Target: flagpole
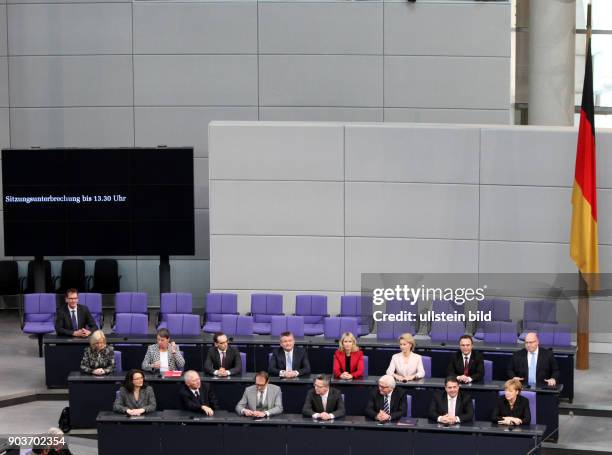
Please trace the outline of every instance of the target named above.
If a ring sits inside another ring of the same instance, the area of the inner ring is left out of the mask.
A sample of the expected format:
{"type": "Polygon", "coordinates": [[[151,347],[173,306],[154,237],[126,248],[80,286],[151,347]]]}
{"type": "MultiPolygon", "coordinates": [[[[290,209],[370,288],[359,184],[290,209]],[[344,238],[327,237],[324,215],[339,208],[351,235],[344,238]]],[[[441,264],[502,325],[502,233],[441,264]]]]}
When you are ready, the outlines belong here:
{"type": "MultiPolygon", "coordinates": [[[[590,350],[589,329],[590,306],[589,297],[589,291],[587,283],[582,273],[579,270],[579,293],[577,323],[577,342],[576,365],[576,369],[581,370],[585,370],[589,369],[589,354],[590,350]]],[[[591,20],[591,2],[587,6],[586,40],[585,59],[590,50],[590,42],[592,33],[591,20]]]]}

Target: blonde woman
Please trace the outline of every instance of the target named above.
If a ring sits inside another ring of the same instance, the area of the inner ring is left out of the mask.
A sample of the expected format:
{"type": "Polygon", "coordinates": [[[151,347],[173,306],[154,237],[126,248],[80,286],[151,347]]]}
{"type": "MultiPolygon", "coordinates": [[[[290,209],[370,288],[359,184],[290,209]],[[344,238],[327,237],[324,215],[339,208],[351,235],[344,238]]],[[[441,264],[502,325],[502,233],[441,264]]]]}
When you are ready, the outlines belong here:
{"type": "Polygon", "coordinates": [[[111,374],[114,370],[114,352],[113,347],[107,345],[105,336],[102,330],[96,330],[90,335],[89,342],[90,346],[85,349],[83,357],[80,366],[82,372],[95,375],[106,375],[111,374]]]}
{"type": "Polygon", "coordinates": [[[346,380],[359,379],[364,376],[364,360],[363,353],[359,348],[355,336],[350,332],[346,332],[340,337],[339,348],[334,354],[334,360],[333,371],[335,379],[342,379],[346,380]]]}
{"type": "Polygon", "coordinates": [[[529,404],[529,400],[520,394],[522,390],[522,383],[517,379],[510,379],[504,383],[505,391],[504,396],[500,396],[492,416],[492,421],[499,424],[510,425],[529,425],[531,417],[529,404]]]}
{"type": "Polygon", "coordinates": [[[396,381],[404,382],[421,379],[425,376],[425,373],[421,356],[413,352],[416,345],[414,338],[410,333],[404,333],[399,338],[399,344],[401,352],[393,355],[389,366],[386,371],[386,375],[392,375],[396,381]]]}

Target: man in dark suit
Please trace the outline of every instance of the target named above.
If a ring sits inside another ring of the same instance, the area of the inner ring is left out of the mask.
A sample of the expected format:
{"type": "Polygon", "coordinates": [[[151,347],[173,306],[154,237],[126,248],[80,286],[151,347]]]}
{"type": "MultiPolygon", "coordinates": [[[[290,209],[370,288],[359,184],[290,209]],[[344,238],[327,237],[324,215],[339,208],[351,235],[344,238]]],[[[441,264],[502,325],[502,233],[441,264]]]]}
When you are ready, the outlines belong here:
{"type": "Polygon", "coordinates": [[[484,376],[484,360],[482,354],[477,351],[473,351],[473,343],[471,335],[462,335],[459,340],[460,351],[455,354],[449,363],[447,369],[447,377],[456,376],[457,381],[461,383],[476,383],[483,382],[484,376]]]}
{"type": "Polygon", "coordinates": [[[56,314],[55,327],[56,333],[59,335],[79,337],[88,337],[94,331],[99,329],[89,310],[86,306],[78,304],[78,290],[71,288],[66,291],[65,298],[66,305],[61,305],[56,314]]]}
{"type": "Polygon", "coordinates": [[[559,379],[559,368],[552,350],[539,348],[539,340],[536,333],[530,332],[526,335],[525,342],[525,348],[515,352],[512,357],[508,369],[508,377],[519,380],[532,386],[547,385],[551,387],[555,387],[559,379]]]}
{"type": "Polygon", "coordinates": [[[183,409],[195,412],[201,412],[209,416],[213,415],[215,409],[218,409],[218,404],[215,396],[210,386],[206,383],[202,383],[199,375],[195,370],[190,370],[184,373],[184,383],[179,392],[181,402],[183,409]]]}
{"type": "Polygon", "coordinates": [[[458,382],[455,377],[447,377],[445,383],[445,392],[436,391],[431,402],[429,412],[429,418],[443,424],[454,424],[473,421],[474,415],[474,411],[471,396],[460,391],[458,382]]]}
{"type": "Polygon", "coordinates": [[[330,420],[343,417],[345,414],[345,408],[343,399],[340,391],[329,386],[330,382],[329,377],[322,375],[317,375],[314,381],[314,388],[308,391],[302,412],[305,417],[312,417],[313,419],[330,420]]]}
{"type": "Polygon", "coordinates": [[[231,375],[240,375],[242,370],[242,364],[239,351],[235,348],[229,346],[228,337],[223,333],[214,333],[213,340],[215,345],[208,350],[204,365],[204,370],[206,374],[222,377],[227,377],[231,375]]]}
{"type": "Polygon", "coordinates": [[[399,419],[406,415],[407,405],[404,392],[396,388],[396,383],[394,378],[389,375],[385,375],[378,379],[378,388],[371,391],[365,411],[365,415],[370,418],[382,422],[386,422],[399,419]]]}
{"type": "Polygon", "coordinates": [[[309,360],[304,349],[300,347],[295,347],[295,340],[292,332],[283,332],[280,337],[280,347],[273,350],[270,360],[268,372],[273,376],[278,376],[286,378],[293,378],[299,376],[309,375],[311,370],[309,360]]]}

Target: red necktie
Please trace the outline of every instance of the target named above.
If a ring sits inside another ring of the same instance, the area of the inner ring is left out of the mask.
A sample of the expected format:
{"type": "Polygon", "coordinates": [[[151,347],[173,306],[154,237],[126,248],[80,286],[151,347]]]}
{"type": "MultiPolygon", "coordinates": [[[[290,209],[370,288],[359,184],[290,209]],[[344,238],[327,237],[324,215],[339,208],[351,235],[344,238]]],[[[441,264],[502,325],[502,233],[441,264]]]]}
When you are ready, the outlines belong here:
{"type": "Polygon", "coordinates": [[[225,352],[222,351],[221,354],[221,367],[224,368],[225,368],[225,352]]]}
{"type": "Polygon", "coordinates": [[[469,369],[468,366],[469,362],[467,357],[468,356],[464,357],[464,369],[463,374],[464,376],[468,376],[469,369]]]}

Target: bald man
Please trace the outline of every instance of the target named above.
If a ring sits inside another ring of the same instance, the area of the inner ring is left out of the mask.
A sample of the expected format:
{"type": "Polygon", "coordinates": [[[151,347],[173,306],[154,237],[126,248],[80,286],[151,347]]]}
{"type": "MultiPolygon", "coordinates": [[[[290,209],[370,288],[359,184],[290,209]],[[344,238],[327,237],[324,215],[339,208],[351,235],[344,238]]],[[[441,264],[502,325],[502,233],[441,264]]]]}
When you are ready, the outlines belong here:
{"type": "Polygon", "coordinates": [[[556,386],[559,379],[559,368],[552,350],[539,347],[539,340],[536,332],[530,332],[526,335],[525,342],[525,348],[515,352],[512,357],[507,372],[509,378],[517,379],[533,387],[545,385],[552,387],[556,386]]]}

